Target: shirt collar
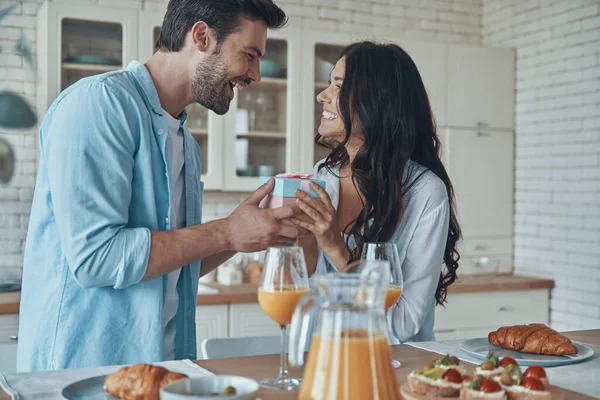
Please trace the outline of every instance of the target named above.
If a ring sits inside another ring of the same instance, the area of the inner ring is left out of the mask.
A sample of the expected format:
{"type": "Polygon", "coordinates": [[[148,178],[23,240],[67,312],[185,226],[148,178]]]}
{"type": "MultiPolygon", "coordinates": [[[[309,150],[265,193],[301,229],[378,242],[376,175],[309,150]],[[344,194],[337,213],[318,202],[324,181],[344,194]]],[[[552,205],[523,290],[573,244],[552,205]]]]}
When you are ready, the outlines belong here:
{"type": "MultiPolygon", "coordinates": [[[[130,71],[138,83],[147,102],[155,113],[163,117],[165,111],[162,108],[156,87],[150,74],[145,65],[137,61],[132,61],[127,65],[127,70],[130,71]]],[[[182,126],[184,124],[187,118],[187,113],[185,108],[182,113],[178,118],[182,126]]]]}

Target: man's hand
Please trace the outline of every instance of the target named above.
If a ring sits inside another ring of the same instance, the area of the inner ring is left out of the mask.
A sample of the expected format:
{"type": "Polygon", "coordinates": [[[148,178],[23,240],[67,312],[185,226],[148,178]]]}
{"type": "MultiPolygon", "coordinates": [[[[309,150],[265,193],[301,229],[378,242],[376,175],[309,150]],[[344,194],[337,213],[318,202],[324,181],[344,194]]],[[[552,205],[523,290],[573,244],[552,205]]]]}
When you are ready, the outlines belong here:
{"type": "Polygon", "coordinates": [[[238,207],[234,210],[230,216],[226,219],[228,223],[228,240],[232,249],[241,252],[249,252],[260,251],[270,246],[285,243],[294,242],[299,232],[298,228],[282,224],[282,220],[287,219],[293,216],[294,212],[291,207],[284,207],[273,209],[263,209],[259,208],[260,202],[273,190],[274,180],[270,179],[269,181],[260,187],[238,207]]]}

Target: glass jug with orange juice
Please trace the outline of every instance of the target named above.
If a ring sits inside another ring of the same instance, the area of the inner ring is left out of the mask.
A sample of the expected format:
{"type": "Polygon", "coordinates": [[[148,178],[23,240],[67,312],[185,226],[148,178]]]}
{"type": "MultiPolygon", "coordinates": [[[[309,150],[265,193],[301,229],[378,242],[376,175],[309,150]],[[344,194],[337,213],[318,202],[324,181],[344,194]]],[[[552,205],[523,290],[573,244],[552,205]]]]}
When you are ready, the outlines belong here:
{"type": "Polygon", "coordinates": [[[387,333],[388,329],[384,312],[384,304],[387,287],[390,283],[388,262],[376,261],[367,261],[373,264],[381,264],[376,268],[369,268],[368,273],[334,273],[314,277],[314,290],[300,301],[294,313],[290,327],[289,346],[289,359],[292,365],[299,366],[304,364],[304,350],[307,346],[307,341],[311,339],[310,348],[298,397],[299,400],[362,400],[366,399],[381,400],[392,400],[401,399],[392,363],[387,333]]]}

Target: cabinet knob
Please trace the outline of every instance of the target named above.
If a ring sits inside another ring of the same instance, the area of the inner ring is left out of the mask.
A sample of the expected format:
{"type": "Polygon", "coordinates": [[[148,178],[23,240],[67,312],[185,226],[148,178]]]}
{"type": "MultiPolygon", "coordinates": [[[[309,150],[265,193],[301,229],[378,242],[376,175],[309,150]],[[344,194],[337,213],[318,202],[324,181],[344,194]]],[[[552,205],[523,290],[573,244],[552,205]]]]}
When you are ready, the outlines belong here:
{"type": "Polygon", "coordinates": [[[18,336],[16,335],[10,335],[9,338],[11,340],[16,341],[18,340],[18,336]]]}

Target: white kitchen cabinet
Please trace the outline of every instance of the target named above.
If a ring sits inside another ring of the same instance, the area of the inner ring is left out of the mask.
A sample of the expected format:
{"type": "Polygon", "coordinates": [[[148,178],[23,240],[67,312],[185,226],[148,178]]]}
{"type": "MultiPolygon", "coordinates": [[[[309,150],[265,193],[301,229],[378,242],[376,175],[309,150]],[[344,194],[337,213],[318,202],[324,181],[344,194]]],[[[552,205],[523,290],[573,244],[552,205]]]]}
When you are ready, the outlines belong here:
{"type": "Polygon", "coordinates": [[[453,183],[458,206],[458,214],[464,238],[508,238],[512,237],[513,213],[513,179],[514,135],[510,132],[503,132],[480,130],[451,130],[447,133],[448,153],[448,165],[449,175],[453,183]]]}
{"type": "Polygon", "coordinates": [[[121,9],[116,13],[112,7],[89,5],[79,5],[57,2],[44,2],[38,14],[37,38],[38,54],[37,58],[39,79],[38,84],[38,110],[46,110],[61,91],[81,78],[123,68],[131,61],[138,58],[138,12],[134,10],[121,9]]]}
{"type": "Polygon", "coordinates": [[[453,127],[495,128],[513,130],[514,122],[515,67],[514,54],[514,49],[488,48],[474,46],[451,44],[448,48],[448,57],[447,80],[448,84],[447,97],[447,125],[453,127]]]}
{"type": "Polygon", "coordinates": [[[423,42],[396,38],[395,42],[405,50],[413,60],[417,67],[425,86],[436,122],[438,126],[445,126],[447,122],[447,77],[446,73],[447,69],[447,58],[448,48],[445,44],[432,42],[423,42]]]}
{"type": "Polygon", "coordinates": [[[224,304],[222,305],[204,305],[196,307],[196,340],[198,352],[198,357],[201,357],[199,349],[203,340],[209,338],[228,337],[228,326],[229,312],[228,305],[224,304]]]}
{"type": "Polygon", "coordinates": [[[230,316],[229,337],[252,336],[276,335],[280,334],[281,330],[278,324],[268,317],[260,307],[258,303],[244,303],[240,304],[230,304],[230,316]]]}
{"type": "Polygon", "coordinates": [[[436,311],[434,332],[439,332],[447,338],[454,330],[456,338],[475,337],[487,336],[489,332],[503,326],[533,323],[549,323],[549,291],[546,289],[518,291],[448,294],[446,307],[437,306],[436,311]]]}
{"type": "Polygon", "coordinates": [[[16,372],[17,341],[18,325],[18,314],[4,314],[0,316],[0,373],[12,373],[16,372]]]}
{"type": "Polygon", "coordinates": [[[262,79],[241,91],[237,89],[229,111],[224,118],[223,144],[221,166],[223,170],[223,189],[234,191],[254,191],[258,186],[258,176],[275,174],[299,169],[300,155],[296,141],[301,133],[300,126],[302,115],[299,111],[302,92],[302,67],[301,48],[302,34],[291,26],[282,29],[268,32],[265,56],[261,63],[266,64],[261,69],[262,79]]]}

